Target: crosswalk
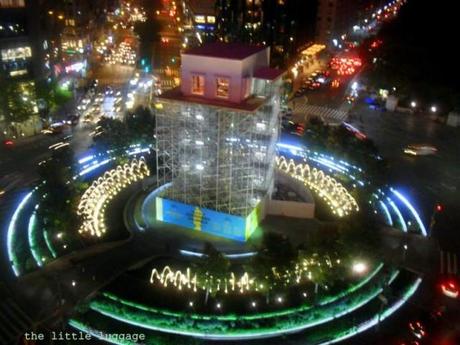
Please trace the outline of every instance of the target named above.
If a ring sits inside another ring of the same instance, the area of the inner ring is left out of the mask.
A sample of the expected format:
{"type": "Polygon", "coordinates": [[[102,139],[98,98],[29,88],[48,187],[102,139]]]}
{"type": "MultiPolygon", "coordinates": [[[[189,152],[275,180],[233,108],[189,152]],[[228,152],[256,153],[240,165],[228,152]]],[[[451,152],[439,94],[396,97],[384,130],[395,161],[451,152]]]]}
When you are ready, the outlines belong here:
{"type": "Polygon", "coordinates": [[[9,344],[16,343],[19,337],[27,330],[33,329],[32,321],[28,315],[24,311],[13,299],[9,293],[0,285],[0,344],[9,344]]]}
{"type": "Polygon", "coordinates": [[[346,120],[348,116],[348,111],[342,107],[340,109],[336,109],[323,106],[314,105],[305,103],[303,103],[295,106],[294,113],[305,117],[304,121],[310,116],[315,116],[321,118],[322,121],[326,123],[340,123],[346,120]]]}
{"type": "Polygon", "coordinates": [[[444,274],[451,275],[455,275],[459,274],[458,270],[459,262],[457,253],[449,252],[441,250],[440,251],[440,273],[444,275],[444,274]]]}

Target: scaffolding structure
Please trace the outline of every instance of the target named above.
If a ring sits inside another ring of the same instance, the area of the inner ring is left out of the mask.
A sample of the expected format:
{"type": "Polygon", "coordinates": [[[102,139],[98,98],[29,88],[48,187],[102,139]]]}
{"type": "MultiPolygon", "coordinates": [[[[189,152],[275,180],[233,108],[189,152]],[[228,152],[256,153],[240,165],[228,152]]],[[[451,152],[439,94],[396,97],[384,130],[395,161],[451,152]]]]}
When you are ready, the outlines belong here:
{"type": "Polygon", "coordinates": [[[279,110],[281,81],[272,82],[256,78],[253,84],[253,96],[263,100],[262,105],[252,112],[229,107],[218,107],[192,102],[184,102],[180,100],[160,99],[163,107],[156,116],[157,172],[159,186],[172,181],[172,186],[163,192],[162,197],[230,214],[247,216],[264,196],[273,189],[274,171],[275,147],[279,132],[279,110]]]}

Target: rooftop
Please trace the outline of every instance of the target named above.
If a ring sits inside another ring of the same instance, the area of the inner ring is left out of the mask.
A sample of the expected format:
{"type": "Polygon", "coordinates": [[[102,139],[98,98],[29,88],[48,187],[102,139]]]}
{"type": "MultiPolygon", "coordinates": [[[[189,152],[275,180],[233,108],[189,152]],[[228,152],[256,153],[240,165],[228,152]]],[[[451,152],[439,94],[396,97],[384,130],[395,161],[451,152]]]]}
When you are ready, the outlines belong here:
{"type": "Polygon", "coordinates": [[[258,69],[255,72],[253,77],[255,78],[273,81],[274,80],[280,77],[284,72],[283,70],[267,67],[262,67],[258,69]]]}
{"type": "Polygon", "coordinates": [[[188,4],[190,8],[194,14],[203,15],[214,15],[215,13],[215,0],[188,0],[188,4]]]}
{"type": "Polygon", "coordinates": [[[227,108],[233,110],[240,111],[253,112],[257,110],[265,102],[265,98],[256,97],[252,96],[238,103],[231,102],[219,99],[214,99],[205,98],[201,96],[192,96],[184,95],[181,91],[180,86],[171,90],[165,92],[158,98],[161,100],[171,100],[184,102],[189,103],[193,103],[222,108],[227,108]]]}
{"type": "Polygon", "coordinates": [[[208,43],[200,47],[192,48],[187,50],[182,54],[189,55],[193,55],[211,57],[238,60],[242,60],[246,58],[267,48],[263,46],[259,46],[237,43],[226,43],[214,42],[212,43],[208,43]]]}

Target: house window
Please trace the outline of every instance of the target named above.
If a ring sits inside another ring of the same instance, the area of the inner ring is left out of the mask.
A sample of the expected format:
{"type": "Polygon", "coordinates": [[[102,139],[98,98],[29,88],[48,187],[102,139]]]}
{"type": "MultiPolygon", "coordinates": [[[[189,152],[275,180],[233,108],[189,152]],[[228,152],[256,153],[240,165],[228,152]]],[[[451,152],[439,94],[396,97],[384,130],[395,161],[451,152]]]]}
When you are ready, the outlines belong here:
{"type": "Polygon", "coordinates": [[[205,80],[203,75],[192,75],[192,88],[191,93],[193,94],[200,95],[204,95],[204,88],[205,80]]]}
{"type": "Polygon", "coordinates": [[[222,98],[228,98],[229,96],[229,79],[227,78],[218,77],[217,79],[216,77],[216,96],[222,98]]]}

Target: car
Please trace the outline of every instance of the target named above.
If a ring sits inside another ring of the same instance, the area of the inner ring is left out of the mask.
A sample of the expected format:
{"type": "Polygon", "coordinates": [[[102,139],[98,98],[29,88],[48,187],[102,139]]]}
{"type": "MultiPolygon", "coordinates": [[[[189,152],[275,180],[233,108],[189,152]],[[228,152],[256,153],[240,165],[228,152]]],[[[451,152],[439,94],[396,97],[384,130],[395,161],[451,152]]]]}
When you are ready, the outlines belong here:
{"type": "Polygon", "coordinates": [[[404,153],[410,155],[416,156],[427,155],[431,155],[436,154],[437,150],[435,147],[427,144],[413,144],[405,147],[403,150],[404,153]]]}
{"type": "Polygon", "coordinates": [[[282,111],[281,113],[281,117],[284,119],[292,119],[293,115],[293,113],[292,112],[282,111]]]}
{"type": "Polygon", "coordinates": [[[408,325],[411,332],[416,338],[421,339],[425,337],[426,336],[426,332],[425,327],[421,321],[412,321],[414,322],[409,322],[409,325],[408,325]]]}
{"type": "Polygon", "coordinates": [[[442,283],[441,284],[441,290],[444,295],[450,298],[456,299],[459,297],[460,293],[460,289],[457,283],[457,282],[452,279],[449,280],[442,283]]]}
{"type": "Polygon", "coordinates": [[[14,141],[11,139],[7,139],[3,140],[3,146],[7,148],[10,148],[14,146],[14,141]]]}
{"type": "Polygon", "coordinates": [[[78,116],[74,115],[69,115],[67,118],[67,124],[68,124],[72,126],[76,126],[78,124],[79,118],[78,116]]]}
{"type": "Polygon", "coordinates": [[[86,123],[92,123],[94,119],[92,115],[87,115],[83,118],[83,122],[86,123]]]}
{"type": "Polygon", "coordinates": [[[296,135],[301,136],[303,135],[305,130],[305,126],[301,123],[296,123],[292,121],[282,121],[282,127],[285,132],[296,135]]]}
{"type": "Polygon", "coordinates": [[[295,95],[296,97],[304,95],[307,90],[308,89],[306,89],[303,87],[299,88],[295,93],[295,95]]]}

